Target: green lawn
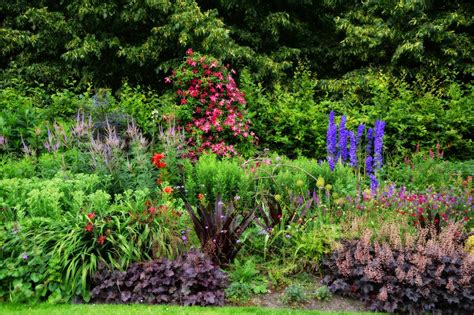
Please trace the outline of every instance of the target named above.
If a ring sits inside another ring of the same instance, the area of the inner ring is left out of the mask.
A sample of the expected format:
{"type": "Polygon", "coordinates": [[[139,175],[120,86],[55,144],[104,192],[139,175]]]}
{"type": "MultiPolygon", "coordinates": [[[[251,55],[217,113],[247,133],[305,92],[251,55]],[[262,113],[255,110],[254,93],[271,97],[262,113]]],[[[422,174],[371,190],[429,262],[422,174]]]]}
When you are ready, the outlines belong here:
{"type": "Polygon", "coordinates": [[[372,314],[374,313],[358,313],[330,312],[283,309],[277,309],[254,307],[191,307],[169,306],[133,305],[96,305],[92,304],[78,305],[51,305],[45,304],[30,306],[24,305],[0,304],[0,314],[26,314],[31,315],[35,314],[40,315],[69,314],[79,314],[122,315],[131,315],[135,314],[140,315],[151,314],[188,315],[193,315],[197,314],[204,315],[212,315],[253,314],[262,315],[305,314],[372,314]]]}

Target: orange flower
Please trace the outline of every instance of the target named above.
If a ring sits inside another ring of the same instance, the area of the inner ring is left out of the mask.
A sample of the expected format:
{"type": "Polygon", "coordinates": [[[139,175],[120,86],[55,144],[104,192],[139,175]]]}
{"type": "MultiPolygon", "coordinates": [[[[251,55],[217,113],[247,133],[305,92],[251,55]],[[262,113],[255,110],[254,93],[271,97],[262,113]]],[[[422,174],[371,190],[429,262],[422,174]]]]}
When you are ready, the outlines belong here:
{"type": "Polygon", "coordinates": [[[168,194],[170,194],[174,191],[173,190],[170,186],[168,186],[164,188],[163,191],[168,194]]]}
{"type": "Polygon", "coordinates": [[[202,193],[199,193],[197,196],[198,199],[201,200],[205,197],[204,196],[202,193]]]}

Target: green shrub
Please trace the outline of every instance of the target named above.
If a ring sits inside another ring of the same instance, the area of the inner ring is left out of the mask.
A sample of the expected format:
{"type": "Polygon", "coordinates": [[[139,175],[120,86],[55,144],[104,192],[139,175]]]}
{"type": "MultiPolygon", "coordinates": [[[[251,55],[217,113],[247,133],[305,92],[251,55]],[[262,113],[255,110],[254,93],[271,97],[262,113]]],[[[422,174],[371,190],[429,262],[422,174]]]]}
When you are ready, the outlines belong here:
{"type": "Polygon", "coordinates": [[[217,196],[221,196],[222,200],[236,200],[236,207],[239,209],[249,209],[254,203],[253,178],[242,168],[237,159],[219,159],[214,155],[202,155],[194,166],[188,165],[186,171],[185,187],[187,191],[186,197],[193,205],[198,203],[198,195],[202,194],[205,200],[213,204],[217,200],[217,196]]]}
{"type": "Polygon", "coordinates": [[[237,260],[232,264],[232,268],[229,274],[230,284],[226,291],[226,298],[232,302],[244,302],[248,300],[256,294],[265,294],[268,290],[268,281],[258,270],[253,258],[248,258],[244,262],[237,260]]]}

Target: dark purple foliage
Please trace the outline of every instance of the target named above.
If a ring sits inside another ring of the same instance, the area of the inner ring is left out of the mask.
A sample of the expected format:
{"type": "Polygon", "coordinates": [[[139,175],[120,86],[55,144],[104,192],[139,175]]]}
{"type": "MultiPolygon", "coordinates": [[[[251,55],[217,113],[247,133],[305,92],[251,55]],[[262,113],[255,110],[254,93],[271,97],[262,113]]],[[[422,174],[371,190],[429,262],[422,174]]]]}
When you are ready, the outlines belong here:
{"type": "Polygon", "coordinates": [[[258,223],[268,231],[272,229],[283,221],[286,224],[301,222],[306,219],[306,216],[311,207],[317,205],[318,199],[315,191],[312,195],[309,191],[307,196],[312,197],[307,200],[302,196],[290,197],[290,205],[285,213],[284,212],[279,202],[272,196],[265,197],[263,201],[263,206],[258,208],[259,212],[259,219],[258,223]]]}
{"type": "Polygon", "coordinates": [[[401,245],[400,242],[380,243],[370,241],[370,235],[363,237],[359,240],[344,241],[343,247],[326,258],[323,263],[325,272],[324,282],[333,293],[360,299],[365,302],[368,309],[375,311],[395,312],[405,314],[421,314],[426,312],[437,314],[474,314],[474,257],[464,252],[459,241],[455,239],[456,232],[448,231],[441,235],[431,234],[424,230],[423,235],[412,245],[401,245]]]}
{"type": "Polygon", "coordinates": [[[195,209],[190,204],[186,202],[185,206],[191,217],[195,231],[200,241],[203,252],[209,255],[216,264],[220,265],[227,265],[234,259],[241,247],[240,238],[242,234],[253,220],[255,214],[255,210],[242,214],[237,213],[232,202],[224,203],[219,195],[214,206],[210,203],[206,205],[200,204],[195,209]]]}
{"type": "Polygon", "coordinates": [[[158,304],[201,305],[224,305],[224,290],[227,285],[227,276],[203,253],[192,251],[174,261],[164,259],[132,264],[126,271],[110,270],[101,267],[94,278],[91,294],[93,301],[108,303],[135,303],[158,304]]]}

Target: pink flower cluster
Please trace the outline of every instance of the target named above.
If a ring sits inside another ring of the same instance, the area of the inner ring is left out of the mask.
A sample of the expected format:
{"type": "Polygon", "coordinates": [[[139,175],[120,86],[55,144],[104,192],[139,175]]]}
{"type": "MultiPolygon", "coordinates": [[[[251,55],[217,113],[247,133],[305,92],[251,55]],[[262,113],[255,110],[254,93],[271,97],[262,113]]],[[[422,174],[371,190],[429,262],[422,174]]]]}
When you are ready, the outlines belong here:
{"type": "Polygon", "coordinates": [[[191,148],[189,157],[195,157],[205,150],[210,150],[214,153],[222,156],[235,155],[236,151],[234,145],[241,142],[254,142],[258,139],[253,132],[249,130],[250,121],[245,110],[246,101],[243,93],[239,90],[233,77],[234,71],[220,65],[215,59],[200,55],[188,48],[185,60],[171,76],[165,78],[165,82],[174,85],[181,106],[186,106],[185,114],[180,122],[184,127],[188,144],[191,148]]]}

